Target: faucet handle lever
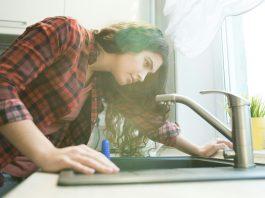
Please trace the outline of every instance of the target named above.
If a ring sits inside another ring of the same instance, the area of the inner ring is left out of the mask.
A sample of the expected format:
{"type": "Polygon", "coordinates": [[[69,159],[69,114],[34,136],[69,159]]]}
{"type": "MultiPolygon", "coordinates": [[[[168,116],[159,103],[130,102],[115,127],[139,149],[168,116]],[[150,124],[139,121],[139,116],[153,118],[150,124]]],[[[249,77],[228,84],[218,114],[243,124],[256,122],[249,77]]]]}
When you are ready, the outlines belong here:
{"type": "Polygon", "coordinates": [[[225,148],[223,150],[223,155],[224,159],[233,159],[235,156],[236,155],[234,150],[233,149],[225,148]]]}
{"type": "Polygon", "coordinates": [[[249,107],[250,103],[250,102],[244,98],[235,94],[230,93],[228,92],[216,90],[203,90],[205,91],[200,91],[201,94],[205,94],[214,93],[225,94],[223,95],[227,96],[229,102],[231,106],[235,106],[248,105],[249,107]]]}

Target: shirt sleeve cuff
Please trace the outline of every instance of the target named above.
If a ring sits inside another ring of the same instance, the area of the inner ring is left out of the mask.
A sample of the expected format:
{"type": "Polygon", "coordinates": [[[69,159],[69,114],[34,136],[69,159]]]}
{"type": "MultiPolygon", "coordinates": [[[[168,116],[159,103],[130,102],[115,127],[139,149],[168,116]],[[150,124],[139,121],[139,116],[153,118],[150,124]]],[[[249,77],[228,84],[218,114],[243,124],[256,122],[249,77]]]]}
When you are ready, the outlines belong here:
{"type": "Polygon", "coordinates": [[[159,142],[167,146],[175,147],[176,145],[177,136],[180,134],[180,128],[178,123],[176,122],[174,122],[166,121],[165,124],[164,124],[158,129],[158,133],[156,134],[149,134],[149,138],[153,140],[154,141],[159,142]]]}
{"type": "Polygon", "coordinates": [[[33,120],[33,119],[31,115],[21,100],[17,99],[10,99],[6,100],[0,101],[0,126],[12,122],[24,120],[33,120]]]}

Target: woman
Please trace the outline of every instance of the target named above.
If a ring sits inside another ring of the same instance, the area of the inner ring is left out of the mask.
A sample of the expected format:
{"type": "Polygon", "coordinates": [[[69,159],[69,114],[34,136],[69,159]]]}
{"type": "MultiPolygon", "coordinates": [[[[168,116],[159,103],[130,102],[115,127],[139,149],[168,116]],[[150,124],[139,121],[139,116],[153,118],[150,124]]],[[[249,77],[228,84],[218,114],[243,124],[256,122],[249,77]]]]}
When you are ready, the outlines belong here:
{"type": "Polygon", "coordinates": [[[189,154],[201,156],[211,156],[226,145],[232,145],[224,140],[199,147],[189,142],[179,134],[178,124],[167,121],[169,107],[155,102],[155,95],[164,93],[167,65],[168,46],[160,30],[150,25],[133,23],[120,23],[104,28],[100,31],[87,30],[78,24],[75,19],[64,17],[50,17],[29,27],[0,57],[0,143],[0,163],[1,171],[5,177],[18,178],[23,178],[36,171],[38,167],[47,172],[55,172],[68,168],[86,174],[92,174],[96,171],[102,173],[117,173],[119,168],[99,152],[90,148],[85,145],[89,139],[91,131],[97,121],[97,116],[104,108],[103,103],[107,104],[106,115],[106,134],[118,151],[124,155],[141,155],[139,150],[148,136],[152,140],[180,149],[189,154]]]}

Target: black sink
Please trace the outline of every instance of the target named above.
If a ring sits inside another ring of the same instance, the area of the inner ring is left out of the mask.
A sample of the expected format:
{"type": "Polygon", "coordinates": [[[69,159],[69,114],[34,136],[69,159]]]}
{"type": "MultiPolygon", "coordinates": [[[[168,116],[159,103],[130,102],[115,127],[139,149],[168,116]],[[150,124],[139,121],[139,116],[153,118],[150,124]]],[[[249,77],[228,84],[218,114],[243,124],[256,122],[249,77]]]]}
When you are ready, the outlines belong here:
{"type": "Polygon", "coordinates": [[[205,181],[228,180],[262,179],[265,179],[265,166],[262,164],[258,164],[254,167],[249,169],[241,169],[232,167],[234,164],[232,160],[228,160],[194,157],[187,156],[183,157],[113,157],[111,160],[120,168],[120,172],[116,174],[106,174],[96,173],[89,176],[77,173],[71,170],[62,171],[59,176],[58,185],[68,186],[77,185],[104,185],[127,184],[159,183],[170,182],[188,182],[205,181]]]}
{"type": "Polygon", "coordinates": [[[121,171],[131,171],[151,169],[163,169],[184,168],[189,168],[210,167],[220,167],[233,166],[233,161],[214,159],[203,158],[189,157],[145,157],[147,158],[139,157],[114,157],[110,160],[113,162],[119,167],[121,171]]]}

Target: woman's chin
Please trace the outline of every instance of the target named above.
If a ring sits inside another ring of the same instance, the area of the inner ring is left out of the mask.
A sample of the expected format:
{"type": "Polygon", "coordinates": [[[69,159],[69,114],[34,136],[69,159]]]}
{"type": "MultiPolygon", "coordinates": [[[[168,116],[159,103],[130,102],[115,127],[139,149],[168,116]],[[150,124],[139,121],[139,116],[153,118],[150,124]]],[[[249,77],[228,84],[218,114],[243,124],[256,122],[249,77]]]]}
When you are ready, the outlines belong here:
{"type": "Polygon", "coordinates": [[[117,83],[121,86],[124,86],[130,83],[127,82],[125,81],[118,81],[117,83]]]}
{"type": "Polygon", "coordinates": [[[117,81],[120,86],[123,86],[128,85],[133,83],[129,80],[120,80],[118,81],[117,81]]]}

